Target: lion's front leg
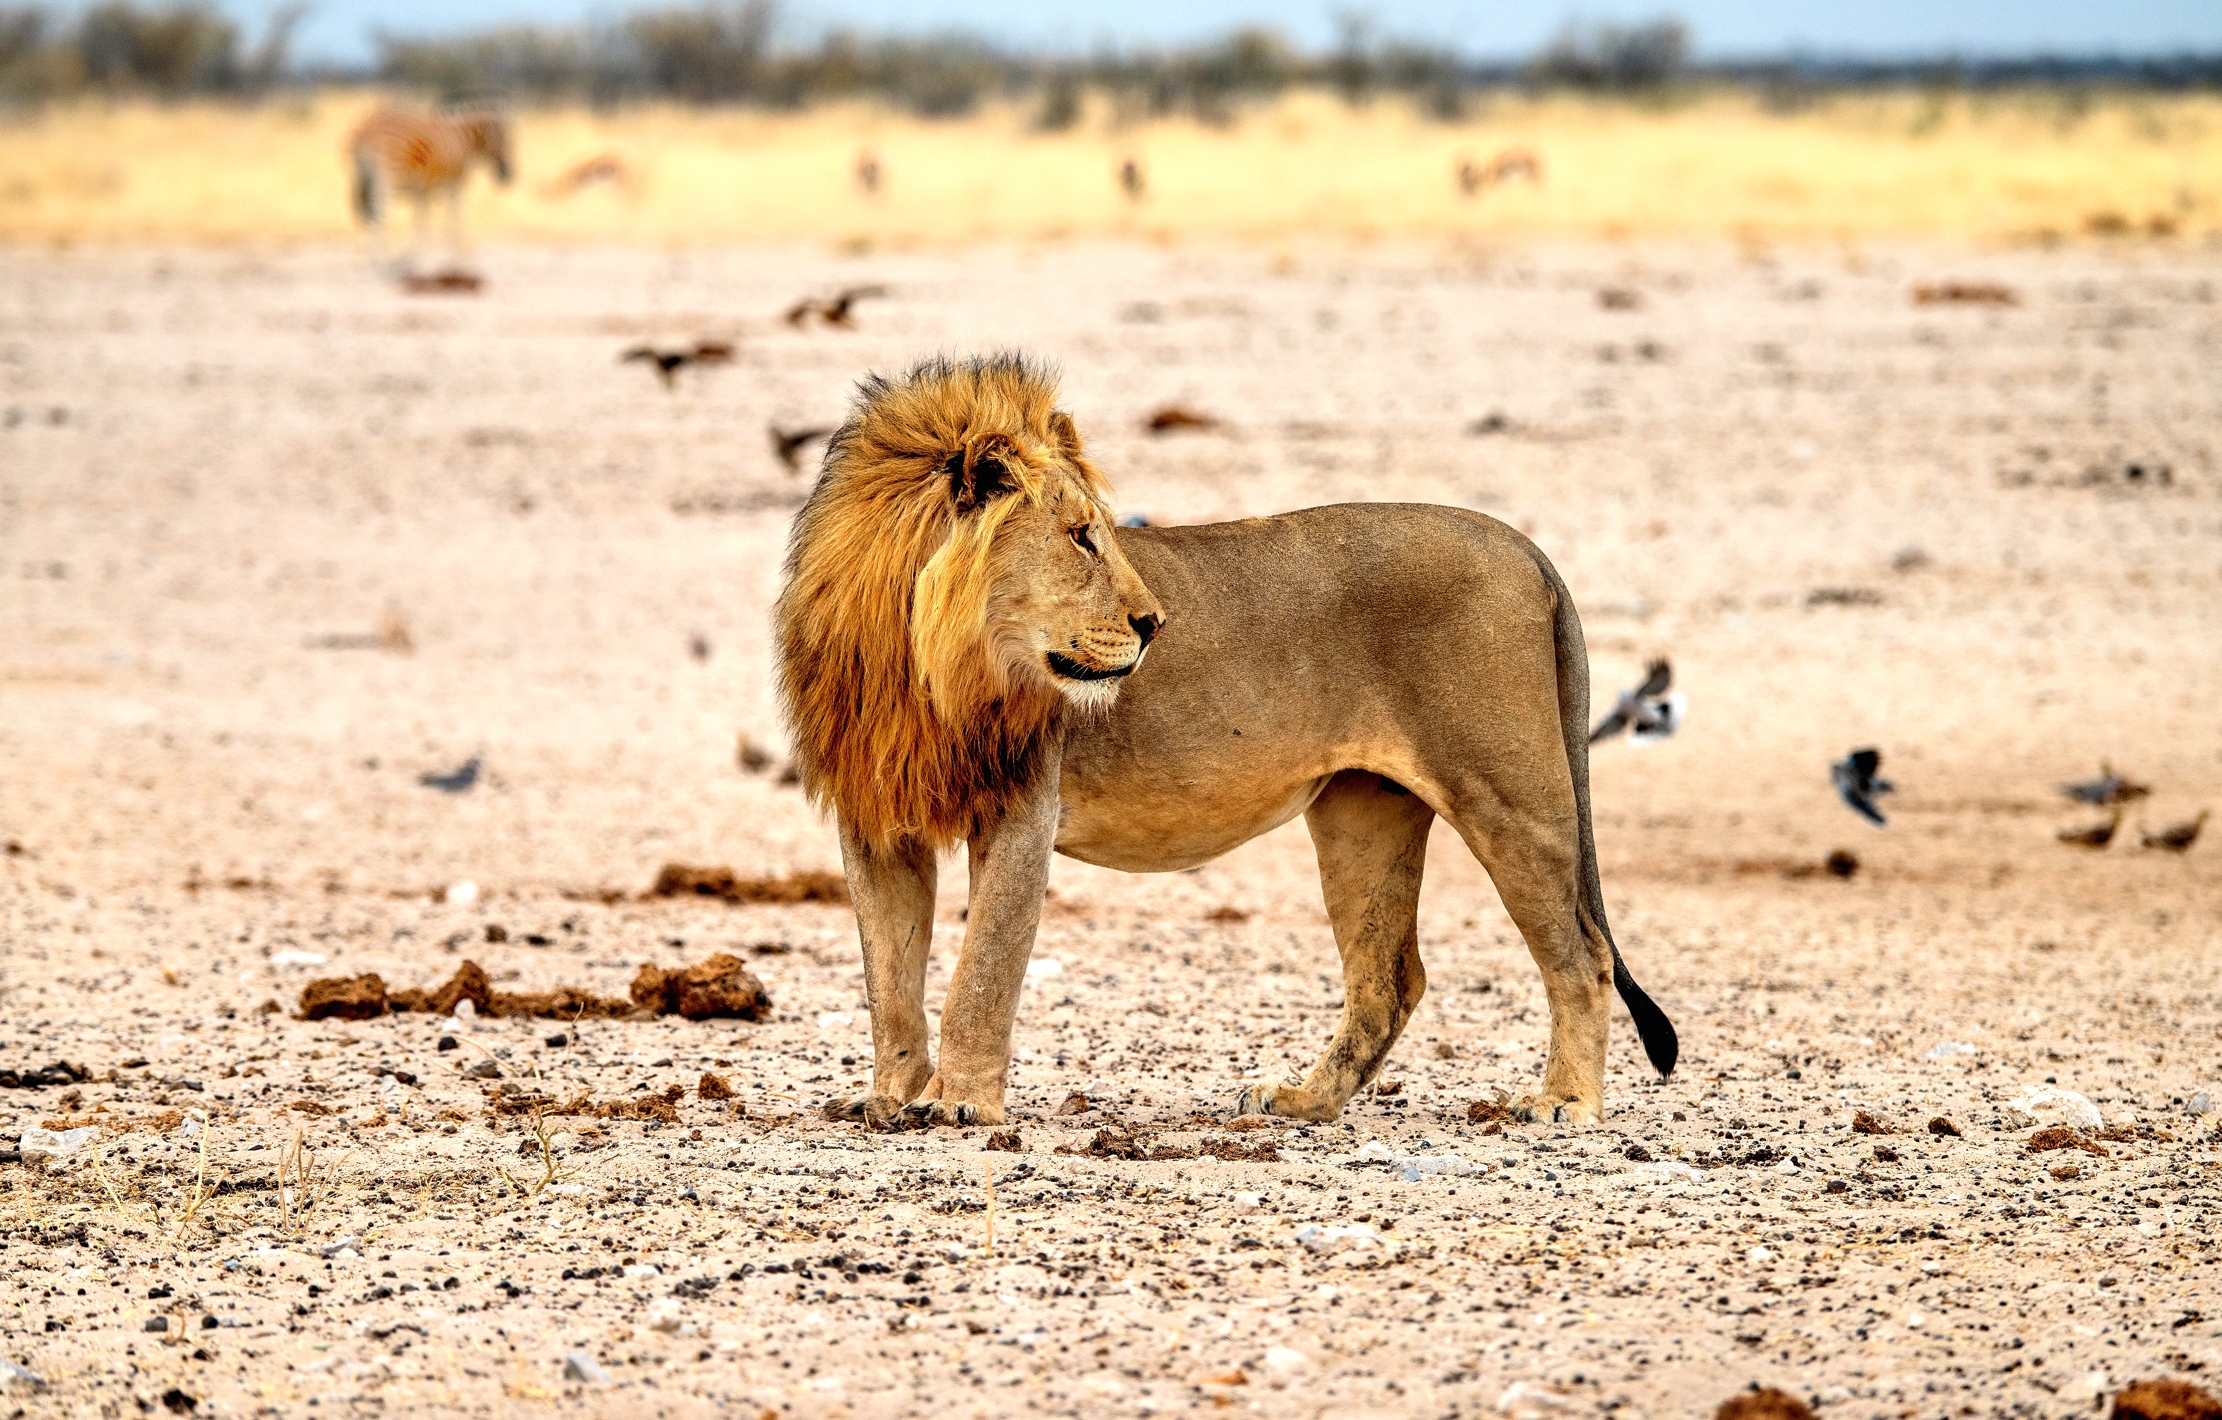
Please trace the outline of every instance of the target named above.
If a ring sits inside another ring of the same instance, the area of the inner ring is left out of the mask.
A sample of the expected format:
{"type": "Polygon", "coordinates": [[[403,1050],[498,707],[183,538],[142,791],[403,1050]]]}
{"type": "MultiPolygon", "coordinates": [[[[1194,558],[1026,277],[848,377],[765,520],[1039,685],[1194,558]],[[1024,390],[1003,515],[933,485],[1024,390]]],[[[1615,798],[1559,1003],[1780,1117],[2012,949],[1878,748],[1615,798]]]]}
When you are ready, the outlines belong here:
{"type": "Polygon", "coordinates": [[[965,1125],[1002,1123],[1015,1017],[1040,917],[1058,816],[1057,765],[1053,756],[1037,789],[1006,817],[976,834],[970,844],[970,892],[965,939],[943,1007],[939,1066],[914,1112],[935,1122],[965,1125]]]}
{"type": "Polygon", "coordinates": [[[872,1087],[868,1096],[831,1100],[825,1111],[834,1118],[861,1118],[874,1127],[885,1124],[926,1090],[933,1070],[924,1005],[924,983],[933,927],[937,866],[932,848],[912,840],[882,850],[871,847],[842,824],[841,839],[845,870],[858,921],[874,1050],[872,1087]]]}

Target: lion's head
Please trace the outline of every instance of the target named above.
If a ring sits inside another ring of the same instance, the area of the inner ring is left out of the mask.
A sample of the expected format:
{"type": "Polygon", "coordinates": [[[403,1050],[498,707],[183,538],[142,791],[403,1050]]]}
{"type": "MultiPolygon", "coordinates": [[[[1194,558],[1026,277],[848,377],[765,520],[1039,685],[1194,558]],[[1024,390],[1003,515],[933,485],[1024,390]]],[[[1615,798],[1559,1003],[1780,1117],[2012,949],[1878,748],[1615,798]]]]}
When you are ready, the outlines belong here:
{"type": "Polygon", "coordinates": [[[1085,456],[1071,416],[1055,408],[1056,386],[1048,371],[1015,355],[965,361],[929,360],[897,379],[870,377],[862,385],[849,419],[830,441],[821,478],[794,525],[776,618],[781,693],[805,786],[862,837],[879,845],[910,835],[942,847],[966,837],[1028,788],[1065,711],[1109,706],[1123,677],[1138,666],[1163,613],[1111,536],[1107,483],[1085,456]]]}

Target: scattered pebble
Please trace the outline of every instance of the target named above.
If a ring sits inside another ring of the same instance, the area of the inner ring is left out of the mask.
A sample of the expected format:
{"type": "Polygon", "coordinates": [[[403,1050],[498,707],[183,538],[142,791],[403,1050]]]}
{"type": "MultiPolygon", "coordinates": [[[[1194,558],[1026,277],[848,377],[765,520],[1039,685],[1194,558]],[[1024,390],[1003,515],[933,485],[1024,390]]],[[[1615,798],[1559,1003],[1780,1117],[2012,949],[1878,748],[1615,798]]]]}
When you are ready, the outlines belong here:
{"type": "Polygon", "coordinates": [[[610,1378],[605,1368],[588,1352],[582,1350],[567,1353],[563,1366],[563,1378],[568,1381],[574,1381],[592,1385],[606,1384],[610,1378]]]}
{"type": "Polygon", "coordinates": [[[1971,1044],[1957,1041],[1945,1041],[1934,1046],[1925,1054],[1924,1059],[1933,1060],[1949,1060],[1957,1057],[1977,1054],[1977,1048],[1971,1044]]]}

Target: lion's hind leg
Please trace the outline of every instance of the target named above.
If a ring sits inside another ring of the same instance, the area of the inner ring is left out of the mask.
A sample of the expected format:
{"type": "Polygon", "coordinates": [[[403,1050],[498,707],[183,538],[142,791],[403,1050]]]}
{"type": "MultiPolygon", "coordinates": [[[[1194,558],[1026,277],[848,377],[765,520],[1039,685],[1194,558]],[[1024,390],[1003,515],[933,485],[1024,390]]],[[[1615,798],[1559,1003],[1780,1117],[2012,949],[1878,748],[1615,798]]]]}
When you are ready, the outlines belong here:
{"type": "Polygon", "coordinates": [[[1612,980],[1612,944],[1579,911],[1580,853],[1575,802],[1570,779],[1505,774],[1453,796],[1447,815],[1490,875],[1505,908],[1524,939],[1542,975],[1552,1022],[1542,1090],[1514,1099],[1513,1112],[1528,1120],[1592,1123],[1601,1121],[1612,980]],[[1488,804],[1487,811],[1465,812],[1464,805],[1488,804]]]}
{"type": "Polygon", "coordinates": [[[887,1125],[926,1089],[934,1074],[924,1004],[926,968],[930,952],[937,874],[936,854],[923,844],[907,843],[880,850],[862,842],[844,826],[841,835],[844,863],[858,922],[874,1050],[872,1086],[869,1095],[829,1100],[824,1112],[834,1119],[861,1119],[874,1128],[887,1125]]]}
{"type": "Polygon", "coordinates": [[[1435,813],[1418,797],[1373,773],[1347,770],[1333,777],[1305,814],[1319,859],[1323,891],[1344,969],[1345,1004],[1334,1038],[1303,1084],[1260,1085],[1243,1091],[1237,1110],[1315,1121],[1335,1120],[1347,1100],[1376,1074],[1425,992],[1425,973],[1418,954],[1417,909],[1428,834],[1435,813]]]}

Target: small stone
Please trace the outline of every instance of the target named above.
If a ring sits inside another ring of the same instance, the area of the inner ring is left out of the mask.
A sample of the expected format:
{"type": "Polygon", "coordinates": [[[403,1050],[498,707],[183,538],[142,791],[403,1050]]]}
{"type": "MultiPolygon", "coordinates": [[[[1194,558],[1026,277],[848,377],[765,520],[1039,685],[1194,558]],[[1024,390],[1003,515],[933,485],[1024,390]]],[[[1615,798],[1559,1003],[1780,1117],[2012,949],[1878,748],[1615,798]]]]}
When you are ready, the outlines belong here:
{"type": "Polygon", "coordinates": [[[544,1045],[550,1048],[565,1048],[570,1044],[568,1033],[559,1032],[545,1037],[544,1045]]]}
{"type": "Polygon", "coordinates": [[[1763,1246],[1754,1246],[1748,1250],[1746,1256],[1749,1263],[1756,1266],[1764,1266],[1773,1263],[1777,1256],[1772,1250],[1763,1246]]]}
{"type": "Polygon", "coordinates": [[[199,1402],[198,1398],[177,1387],[173,1387],[162,1393],[161,1402],[165,1408],[176,1414],[189,1414],[195,1411],[199,1402]]]}
{"type": "Polygon", "coordinates": [[[1814,1420],[1813,1412],[1805,1402],[1785,1392],[1771,1388],[1756,1388],[1723,1402],[1715,1413],[1715,1420],[1814,1420]]]}
{"type": "Polygon", "coordinates": [[[38,1374],[11,1360],[0,1357],[0,1388],[11,1394],[34,1394],[46,1392],[49,1384],[38,1374]]]}
{"type": "Polygon", "coordinates": [[[491,1058],[484,1058],[463,1072],[466,1078],[483,1080],[502,1079],[502,1072],[497,1062],[491,1058]]]}
{"type": "Polygon", "coordinates": [[[1513,1420],[1537,1420],[1541,1417],[1566,1413],[1573,1409],[1573,1397],[1565,1390],[1557,1386],[1536,1382],[1523,1381],[1514,1383],[1503,1392],[1497,1403],[1498,1410],[1513,1420]]]}
{"type": "Polygon", "coordinates": [[[150,1334],[165,1333],[169,1330],[169,1320],[166,1316],[149,1317],[143,1324],[143,1331],[150,1334]]]}
{"type": "Polygon", "coordinates": [[[1263,1357],[1265,1369],[1284,1379],[1296,1377],[1312,1367],[1312,1360],[1303,1353],[1287,1346],[1275,1346],[1268,1349],[1263,1357]]]}
{"type": "Polygon", "coordinates": [[[593,1355],[583,1350],[567,1353],[563,1367],[563,1379],[573,1381],[594,1385],[606,1384],[609,1380],[608,1372],[593,1355]]]}
{"type": "Polygon", "coordinates": [[[650,1304],[647,1315],[650,1329],[665,1334],[677,1334],[683,1325],[681,1303],[671,1298],[660,1298],[650,1304]]]}
{"type": "Polygon", "coordinates": [[[319,1254],[328,1259],[334,1258],[345,1252],[359,1252],[361,1244],[359,1237],[352,1235],[346,1235],[330,1243],[322,1245],[319,1249],[319,1254]]]}
{"type": "Polygon", "coordinates": [[[1094,1107],[1085,1093],[1071,1092],[1055,1112],[1059,1116],[1069,1116],[1088,1112],[1094,1107]]]}
{"type": "Polygon", "coordinates": [[[2051,1085],[2037,1085],[2025,1088],[2017,1097],[2001,1106],[2001,1113],[2011,1126],[2021,1128],[2036,1125],[2060,1125],[2079,1130],[2096,1130],[2104,1127],[2103,1116],[2093,1101],[2081,1093],[2051,1085]]]}
{"type": "Polygon", "coordinates": [[[300,1004],[303,1017],[308,1020],[335,1018],[349,1020],[366,1020],[385,1015],[387,1008],[386,988],[382,978],[374,972],[353,977],[319,979],[308,984],[301,993],[300,1004]]]}
{"type": "Polygon", "coordinates": [[[460,1048],[460,1044],[457,1038],[451,1035],[443,1035],[438,1040],[436,1048],[439,1053],[446,1053],[460,1048]]]}
{"type": "Polygon", "coordinates": [[[1976,1047],[1966,1042],[1944,1041],[1931,1048],[1923,1058],[1930,1060],[1946,1060],[1978,1053],[1976,1047]]]}
{"type": "Polygon", "coordinates": [[[53,1164],[69,1159],[99,1134],[98,1127],[89,1125],[62,1131],[33,1127],[25,1130],[18,1145],[21,1156],[27,1160],[36,1157],[53,1164]]]}

